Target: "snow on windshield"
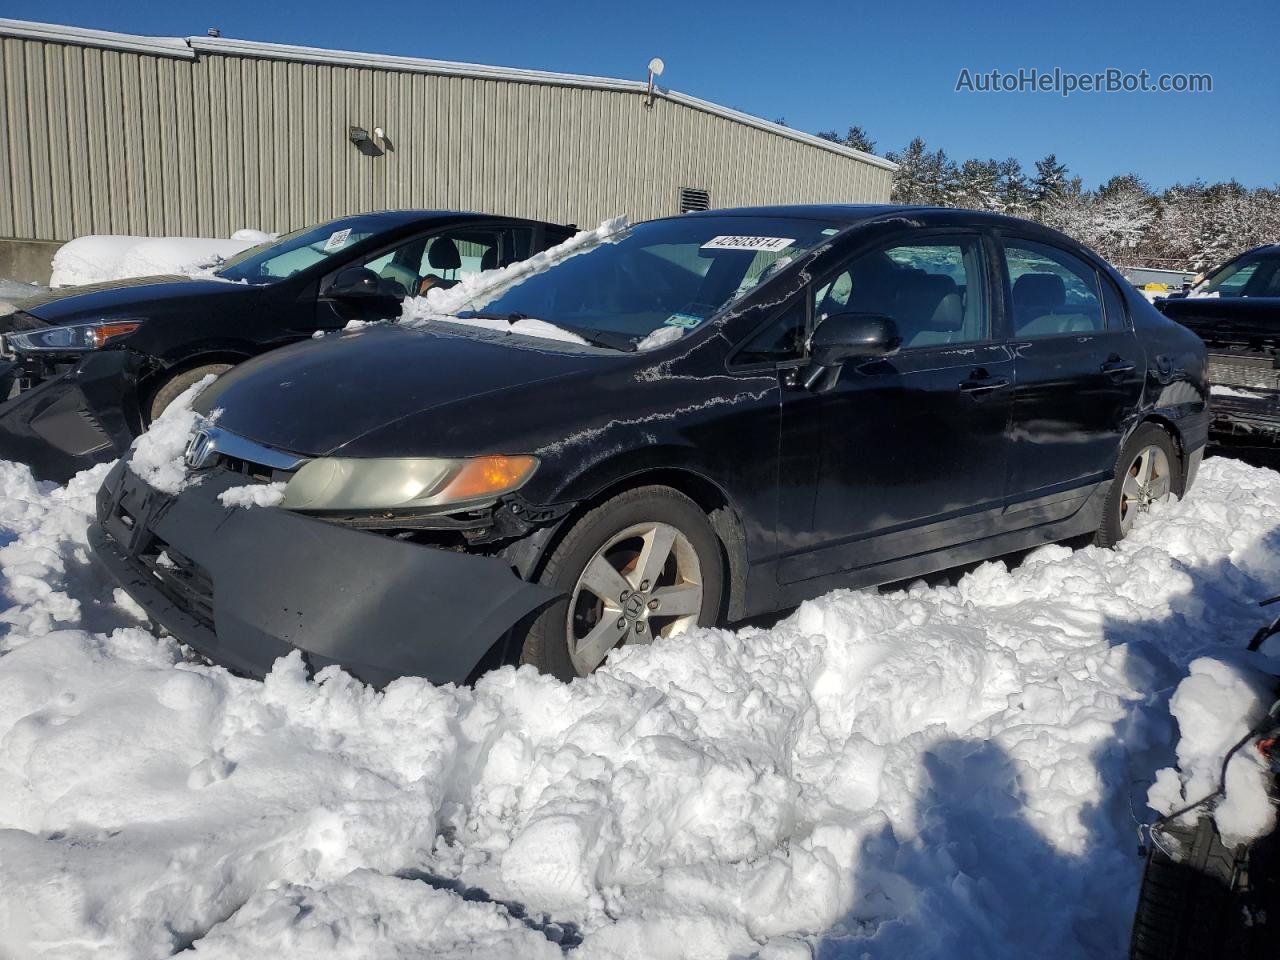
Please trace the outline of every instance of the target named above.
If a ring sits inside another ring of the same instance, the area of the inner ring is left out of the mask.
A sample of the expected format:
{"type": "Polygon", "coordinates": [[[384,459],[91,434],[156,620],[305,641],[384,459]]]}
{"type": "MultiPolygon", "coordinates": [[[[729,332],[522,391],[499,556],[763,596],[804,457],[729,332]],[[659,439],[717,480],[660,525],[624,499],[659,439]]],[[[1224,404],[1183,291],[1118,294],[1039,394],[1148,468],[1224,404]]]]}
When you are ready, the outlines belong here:
{"type": "MultiPolygon", "coordinates": [[[[261,684],[182,658],[90,564],[84,544],[104,466],[78,476],[66,489],[34,482],[25,467],[0,462],[0,568],[6,600],[0,666],[0,952],[152,959],[189,948],[207,957],[429,955],[456,957],[979,957],[1001,960],[1053,954],[1056,959],[1124,956],[1141,869],[1130,812],[1144,819],[1146,787],[1173,751],[1168,694],[1188,672],[1221,693],[1178,692],[1177,720],[1236,698],[1232,680],[1191,661],[1232,658],[1264,618],[1254,601],[1276,593],[1280,556],[1280,475],[1217,457],[1206,461],[1189,499],[1154,510],[1115,551],[1044,546],[1015,568],[986,562],[951,585],[836,592],[809,603],[770,628],[710,629],[615,653],[597,675],[566,685],[526,669],[502,669],[468,689],[405,678],[378,693],[331,669],[311,680],[294,653],[261,684]]],[[[1178,755],[1207,771],[1231,730],[1178,755]]]]}
{"type": "Polygon", "coordinates": [[[411,327],[442,320],[482,328],[580,344],[588,343],[581,336],[537,318],[520,318],[512,322],[502,319],[475,317],[461,318],[456,315],[461,311],[480,310],[500,291],[569,258],[589,251],[602,243],[615,242],[628,228],[628,218],[622,216],[604,220],[596,229],[581,231],[560,244],[540,252],[521,262],[464,277],[454,286],[448,289],[432,288],[423,296],[408,298],[403,303],[400,322],[411,327]]]}

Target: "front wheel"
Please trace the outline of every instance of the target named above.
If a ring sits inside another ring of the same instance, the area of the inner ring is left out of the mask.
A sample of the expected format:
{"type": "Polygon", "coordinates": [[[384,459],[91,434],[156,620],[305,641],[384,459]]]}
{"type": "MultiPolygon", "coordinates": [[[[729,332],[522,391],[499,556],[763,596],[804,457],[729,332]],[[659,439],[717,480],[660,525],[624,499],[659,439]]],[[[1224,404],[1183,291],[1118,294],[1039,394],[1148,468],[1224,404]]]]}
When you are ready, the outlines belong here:
{"type": "Polygon", "coordinates": [[[1100,546],[1113,546],[1127,535],[1140,515],[1148,511],[1153,504],[1167,502],[1175,492],[1181,491],[1181,461],[1173,440],[1165,430],[1151,422],[1139,426],[1121,451],[1112,484],[1104,505],[1103,518],[1094,540],[1100,546]]]}
{"type": "Polygon", "coordinates": [[[587,513],[574,524],[548,560],[538,581],[565,595],[537,616],[525,638],[521,660],[564,680],[593,672],[615,647],[677,636],[697,625],[712,625],[718,616],[723,588],[724,566],[721,545],[705,513],[691,500],[671,487],[648,486],[621,493],[587,513]]]}
{"type": "Polygon", "coordinates": [[[173,401],[189,388],[209,375],[220,376],[233,366],[227,363],[211,363],[181,372],[162,384],[155,392],[148,408],[148,425],[156,420],[173,401]]]}

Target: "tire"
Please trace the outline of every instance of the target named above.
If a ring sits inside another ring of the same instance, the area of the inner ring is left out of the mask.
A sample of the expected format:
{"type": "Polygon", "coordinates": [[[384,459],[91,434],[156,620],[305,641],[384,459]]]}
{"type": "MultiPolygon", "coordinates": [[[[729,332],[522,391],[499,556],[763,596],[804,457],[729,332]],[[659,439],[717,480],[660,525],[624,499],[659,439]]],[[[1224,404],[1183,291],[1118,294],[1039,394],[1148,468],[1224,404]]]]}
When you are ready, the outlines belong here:
{"type": "Polygon", "coordinates": [[[1179,453],[1170,435],[1157,424],[1147,423],[1139,426],[1123,447],[1117,461],[1112,483],[1104,504],[1102,522],[1095,536],[1095,544],[1109,548],[1124,538],[1136,516],[1148,508],[1147,495],[1151,494],[1156,502],[1182,492],[1183,467],[1179,453]],[[1154,466],[1150,481],[1143,483],[1139,480],[1148,466],[1154,466]]]}
{"type": "Polygon", "coordinates": [[[219,376],[232,368],[230,363],[212,363],[193,368],[179,373],[160,385],[153,395],[148,410],[148,424],[155,421],[172,402],[186,390],[209,374],[219,376]]]}
{"type": "Polygon", "coordinates": [[[537,581],[565,595],[540,613],[528,628],[523,643],[520,661],[566,681],[591,673],[616,645],[678,635],[693,626],[712,626],[719,616],[724,582],[723,548],[705,513],[692,500],[672,488],[646,485],[617,495],[579,518],[551,553],[537,581]],[[670,535],[672,539],[660,569],[654,551],[660,551],[670,535]],[[659,575],[645,579],[656,568],[659,575]]]}
{"type": "Polygon", "coordinates": [[[1145,868],[1131,937],[1130,960],[1208,960],[1223,957],[1243,958],[1245,939],[1237,886],[1240,865],[1236,854],[1223,845],[1210,816],[1204,816],[1194,825],[1173,824],[1161,830],[1160,845],[1153,845],[1145,868]]]}

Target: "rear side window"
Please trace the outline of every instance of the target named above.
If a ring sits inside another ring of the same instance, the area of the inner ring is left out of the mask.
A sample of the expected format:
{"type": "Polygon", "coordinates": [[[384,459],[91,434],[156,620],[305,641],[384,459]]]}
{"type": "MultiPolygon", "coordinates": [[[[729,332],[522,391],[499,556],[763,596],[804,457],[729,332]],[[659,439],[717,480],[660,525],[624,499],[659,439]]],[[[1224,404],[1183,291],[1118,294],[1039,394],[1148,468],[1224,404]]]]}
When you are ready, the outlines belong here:
{"type": "Polygon", "coordinates": [[[1097,273],[1092,266],[1065,250],[1032,241],[1006,239],[1003,244],[1010,296],[1010,311],[1014,337],[1036,337],[1079,334],[1103,331],[1105,323],[1097,273]]]}

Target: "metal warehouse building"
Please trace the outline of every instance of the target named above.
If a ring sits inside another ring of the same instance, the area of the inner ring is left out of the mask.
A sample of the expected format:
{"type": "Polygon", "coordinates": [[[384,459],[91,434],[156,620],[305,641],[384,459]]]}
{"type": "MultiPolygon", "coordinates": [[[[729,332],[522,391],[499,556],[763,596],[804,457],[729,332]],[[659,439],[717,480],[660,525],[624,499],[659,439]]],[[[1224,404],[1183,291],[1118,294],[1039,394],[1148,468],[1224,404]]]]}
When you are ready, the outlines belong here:
{"type": "Polygon", "coordinates": [[[279,45],[215,37],[157,38],[0,19],[0,277],[42,280],[55,244],[86,233],[224,236],[243,226],[281,232],[357,210],[408,207],[473,209],[587,225],[621,212],[640,220],[696,207],[783,202],[888,200],[893,163],[658,86],[651,97],[645,82],[279,45]]]}

